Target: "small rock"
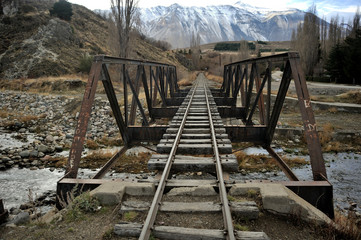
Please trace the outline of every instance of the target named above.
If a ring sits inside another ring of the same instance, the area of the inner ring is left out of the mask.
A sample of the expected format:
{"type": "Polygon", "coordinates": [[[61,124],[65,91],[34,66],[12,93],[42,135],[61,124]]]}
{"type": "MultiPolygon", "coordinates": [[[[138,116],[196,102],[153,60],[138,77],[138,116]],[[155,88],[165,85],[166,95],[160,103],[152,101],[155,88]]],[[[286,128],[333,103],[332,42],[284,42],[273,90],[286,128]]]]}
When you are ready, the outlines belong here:
{"type": "Polygon", "coordinates": [[[17,215],[21,212],[20,209],[16,208],[12,208],[11,210],[10,208],[10,213],[13,215],[17,215]]]}
{"type": "Polygon", "coordinates": [[[6,166],[10,166],[9,167],[13,165],[14,163],[14,161],[8,161],[6,164],[6,166]]]}
{"type": "Polygon", "coordinates": [[[21,128],[21,130],[20,128],[18,132],[21,133],[25,133],[26,131],[26,129],[25,128],[21,128]]]}
{"type": "Polygon", "coordinates": [[[48,135],[45,140],[47,140],[45,141],[50,143],[54,142],[54,137],[52,135],[48,135]]]}
{"type": "Polygon", "coordinates": [[[55,151],[58,152],[59,152],[63,151],[63,147],[59,145],[55,146],[55,151]]]}
{"type": "Polygon", "coordinates": [[[244,169],[242,169],[241,172],[242,175],[247,175],[247,171],[244,169]]]}
{"type": "Polygon", "coordinates": [[[16,216],[12,222],[13,223],[16,225],[26,224],[26,223],[30,221],[30,216],[28,212],[21,212],[17,215],[16,216]]]}
{"type": "Polygon", "coordinates": [[[200,176],[202,175],[202,172],[197,172],[197,175],[200,176]]]}
{"type": "Polygon", "coordinates": [[[26,150],[24,151],[22,151],[18,154],[23,158],[28,158],[30,155],[30,151],[26,150]]]}
{"type": "Polygon", "coordinates": [[[55,152],[55,147],[51,146],[52,147],[48,147],[48,152],[51,153],[55,152]]]}
{"type": "Polygon", "coordinates": [[[31,169],[29,170],[38,170],[38,168],[34,166],[29,168],[31,169]]]}
{"type": "Polygon", "coordinates": [[[46,155],[42,152],[39,152],[38,155],[38,157],[42,158],[43,157],[46,155]]]}
{"type": "Polygon", "coordinates": [[[262,173],[266,173],[267,172],[267,168],[266,170],[265,168],[261,170],[262,173]]]}
{"type": "Polygon", "coordinates": [[[43,161],[47,161],[51,159],[52,157],[50,155],[46,155],[42,158],[40,159],[43,161]]]}
{"type": "Polygon", "coordinates": [[[30,152],[30,157],[38,157],[38,151],[34,150],[30,152]]]}
{"type": "Polygon", "coordinates": [[[40,163],[39,162],[38,160],[33,160],[35,161],[31,162],[31,165],[36,166],[40,163]]]}
{"type": "Polygon", "coordinates": [[[70,134],[66,134],[66,139],[72,139],[73,137],[74,136],[70,134]]]}
{"type": "Polygon", "coordinates": [[[39,145],[38,147],[38,151],[43,153],[47,153],[48,151],[48,147],[44,145],[39,145]]]}
{"type": "Polygon", "coordinates": [[[10,161],[12,160],[8,157],[2,157],[2,159],[1,159],[3,163],[5,163],[9,161],[10,161]]]}

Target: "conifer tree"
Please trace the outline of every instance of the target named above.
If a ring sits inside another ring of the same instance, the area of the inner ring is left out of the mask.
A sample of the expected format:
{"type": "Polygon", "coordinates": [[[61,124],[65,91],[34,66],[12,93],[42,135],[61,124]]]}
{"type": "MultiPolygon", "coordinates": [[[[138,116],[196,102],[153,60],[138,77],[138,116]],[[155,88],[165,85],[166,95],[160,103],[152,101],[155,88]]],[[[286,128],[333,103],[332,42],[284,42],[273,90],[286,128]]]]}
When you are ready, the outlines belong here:
{"type": "Polygon", "coordinates": [[[61,0],[58,2],[54,3],[53,7],[50,11],[50,13],[52,16],[56,16],[61,19],[68,21],[70,21],[73,14],[72,10],[72,6],[71,3],[70,3],[65,0],[61,0]]]}

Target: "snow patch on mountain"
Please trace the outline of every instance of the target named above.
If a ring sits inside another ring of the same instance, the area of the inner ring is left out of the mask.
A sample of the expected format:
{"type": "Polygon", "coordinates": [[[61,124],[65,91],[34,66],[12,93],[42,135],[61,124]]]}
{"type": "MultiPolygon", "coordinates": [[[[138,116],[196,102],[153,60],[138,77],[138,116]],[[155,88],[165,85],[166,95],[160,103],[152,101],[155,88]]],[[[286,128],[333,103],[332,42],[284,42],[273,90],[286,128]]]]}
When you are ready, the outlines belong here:
{"type": "Polygon", "coordinates": [[[213,42],[226,41],[251,40],[274,41],[281,41],[290,40],[293,29],[296,29],[299,22],[303,20],[304,12],[296,9],[290,9],[283,11],[272,11],[269,9],[251,6],[240,1],[232,5],[225,5],[201,7],[186,7],[176,4],[167,7],[161,6],[140,9],[144,34],[155,39],[168,41],[175,48],[189,47],[192,33],[199,33],[202,44],[213,42]]]}

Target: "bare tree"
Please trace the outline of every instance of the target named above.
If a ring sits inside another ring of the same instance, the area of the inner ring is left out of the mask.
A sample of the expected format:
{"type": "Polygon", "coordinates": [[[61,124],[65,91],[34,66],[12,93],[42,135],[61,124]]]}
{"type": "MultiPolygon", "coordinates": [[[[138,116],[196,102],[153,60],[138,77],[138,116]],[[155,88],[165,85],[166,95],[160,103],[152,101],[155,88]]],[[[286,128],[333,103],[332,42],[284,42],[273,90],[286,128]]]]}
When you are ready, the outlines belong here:
{"type": "Polygon", "coordinates": [[[360,9],[361,8],[357,7],[357,10],[353,19],[353,22],[350,35],[349,36],[353,38],[357,37],[356,36],[356,32],[361,28],[360,24],[361,26],[361,16],[360,9]]]}
{"type": "Polygon", "coordinates": [[[137,23],[139,14],[137,8],[138,0],[111,0],[111,4],[112,16],[114,23],[116,31],[117,38],[119,49],[118,47],[119,53],[117,54],[121,57],[126,58],[129,53],[129,45],[130,33],[133,28],[137,23]]]}
{"type": "Polygon", "coordinates": [[[245,40],[241,40],[240,43],[240,45],[238,53],[238,61],[241,61],[249,58],[250,56],[248,44],[249,43],[245,40]]]}
{"type": "Polygon", "coordinates": [[[201,51],[200,46],[200,37],[199,33],[195,34],[194,31],[191,36],[190,45],[192,56],[193,65],[195,69],[199,69],[200,61],[200,55],[201,51]]]}
{"type": "Polygon", "coordinates": [[[309,8],[309,9],[304,18],[304,22],[298,26],[295,47],[297,51],[299,51],[301,58],[301,64],[307,76],[313,76],[314,71],[314,67],[316,66],[319,61],[320,57],[320,45],[319,41],[320,37],[319,20],[316,14],[316,6],[314,5],[309,8]]]}

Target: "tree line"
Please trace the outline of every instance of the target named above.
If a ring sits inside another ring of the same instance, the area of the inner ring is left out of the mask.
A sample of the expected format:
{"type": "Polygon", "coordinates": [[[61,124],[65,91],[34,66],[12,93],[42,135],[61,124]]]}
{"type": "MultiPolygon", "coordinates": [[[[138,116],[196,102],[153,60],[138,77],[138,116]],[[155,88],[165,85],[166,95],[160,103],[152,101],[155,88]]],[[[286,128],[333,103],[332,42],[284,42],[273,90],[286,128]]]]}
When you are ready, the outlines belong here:
{"type": "Polygon", "coordinates": [[[299,24],[296,31],[292,32],[291,48],[299,52],[300,54],[302,67],[306,75],[308,80],[312,80],[329,82],[353,84],[361,84],[361,32],[360,11],[358,7],[352,22],[345,23],[344,19],[340,20],[338,16],[333,17],[329,23],[324,18],[320,20],[317,16],[316,6],[312,5],[306,13],[304,18],[304,22],[299,24]]]}

